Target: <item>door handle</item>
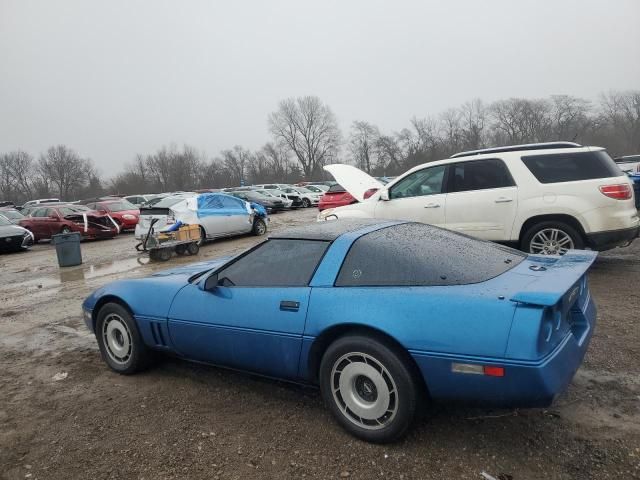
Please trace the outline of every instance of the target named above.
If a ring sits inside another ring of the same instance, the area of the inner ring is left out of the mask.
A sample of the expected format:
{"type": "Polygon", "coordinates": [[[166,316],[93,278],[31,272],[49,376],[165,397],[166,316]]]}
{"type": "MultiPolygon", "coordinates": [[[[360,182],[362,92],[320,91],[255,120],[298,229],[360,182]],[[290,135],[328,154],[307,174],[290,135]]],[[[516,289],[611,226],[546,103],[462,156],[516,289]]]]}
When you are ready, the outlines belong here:
{"type": "Polygon", "coordinates": [[[432,203],[425,205],[424,208],[439,208],[440,206],[440,204],[432,203]]]}
{"type": "Polygon", "coordinates": [[[287,311],[298,311],[300,306],[300,303],[295,301],[286,301],[284,300],[280,302],[280,310],[287,311]]]}
{"type": "Polygon", "coordinates": [[[506,203],[514,201],[512,200],[514,199],[503,197],[501,197],[497,199],[496,198],[495,203],[506,203]]]}

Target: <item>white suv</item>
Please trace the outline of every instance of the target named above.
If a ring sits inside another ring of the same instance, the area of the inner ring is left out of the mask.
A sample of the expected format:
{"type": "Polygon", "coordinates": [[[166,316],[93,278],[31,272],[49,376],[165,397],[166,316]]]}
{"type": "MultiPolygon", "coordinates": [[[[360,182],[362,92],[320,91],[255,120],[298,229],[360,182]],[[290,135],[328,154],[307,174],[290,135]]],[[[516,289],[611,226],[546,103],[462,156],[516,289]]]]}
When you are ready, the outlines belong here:
{"type": "Polygon", "coordinates": [[[640,222],[634,202],[632,183],[603,149],[598,147],[585,147],[569,142],[513,146],[459,153],[450,158],[417,166],[384,186],[360,170],[347,165],[331,165],[324,167],[359,203],[322,211],[318,217],[319,221],[340,218],[381,218],[411,220],[435,225],[481,238],[512,245],[530,253],[543,254],[562,254],[572,248],[608,249],[628,244],[639,235],[640,222]]]}

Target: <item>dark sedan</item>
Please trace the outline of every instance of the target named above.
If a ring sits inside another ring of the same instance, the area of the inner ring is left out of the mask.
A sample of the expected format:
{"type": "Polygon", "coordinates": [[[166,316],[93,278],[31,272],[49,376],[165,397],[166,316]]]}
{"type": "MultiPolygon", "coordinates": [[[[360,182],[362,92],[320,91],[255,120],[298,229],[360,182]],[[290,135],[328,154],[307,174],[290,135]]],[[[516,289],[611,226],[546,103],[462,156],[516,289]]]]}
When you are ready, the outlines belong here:
{"type": "Polygon", "coordinates": [[[276,197],[268,196],[253,190],[244,190],[240,191],[225,192],[231,195],[243,199],[247,201],[256,203],[261,205],[271,211],[283,210],[285,206],[284,202],[276,197]]]}
{"type": "Polygon", "coordinates": [[[26,250],[33,245],[33,236],[29,231],[22,227],[13,224],[3,216],[0,216],[0,252],[5,252],[26,250]]]}

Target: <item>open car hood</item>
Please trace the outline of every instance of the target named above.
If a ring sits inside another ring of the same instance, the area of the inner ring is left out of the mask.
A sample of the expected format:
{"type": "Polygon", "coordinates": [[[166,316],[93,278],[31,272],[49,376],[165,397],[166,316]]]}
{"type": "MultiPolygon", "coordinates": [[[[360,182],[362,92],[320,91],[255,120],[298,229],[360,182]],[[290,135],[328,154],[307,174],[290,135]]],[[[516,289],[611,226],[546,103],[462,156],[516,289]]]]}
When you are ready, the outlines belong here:
{"type": "Polygon", "coordinates": [[[381,189],[383,184],[366,173],[355,167],[343,164],[333,164],[324,166],[324,170],[330,173],[339,184],[350,194],[359,201],[363,201],[365,192],[371,188],[381,189]]]}

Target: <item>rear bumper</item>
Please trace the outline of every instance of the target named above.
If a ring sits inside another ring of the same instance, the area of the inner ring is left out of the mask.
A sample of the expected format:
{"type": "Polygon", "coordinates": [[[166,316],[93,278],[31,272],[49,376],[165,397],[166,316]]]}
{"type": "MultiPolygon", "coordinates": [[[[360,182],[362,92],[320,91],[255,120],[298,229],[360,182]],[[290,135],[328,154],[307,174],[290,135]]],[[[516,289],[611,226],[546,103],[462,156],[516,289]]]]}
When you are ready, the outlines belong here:
{"type": "Polygon", "coordinates": [[[511,360],[467,358],[454,356],[428,355],[415,352],[411,353],[423,375],[431,396],[435,401],[458,402],[465,404],[508,408],[548,407],[558,395],[565,391],[582,362],[595,327],[596,309],[590,297],[580,319],[576,321],[575,329],[567,334],[557,347],[548,355],[538,362],[515,361],[511,360]],[[452,363],[474,364],[504,367],[504,377],[496,377],[452,372],[452,363]]]}
{"type": "Polygon", "coordinates": [[[639,236],[640,232],[640,226],[630,228],[587,234],[587,240],[590,247],[596,250],[602,251],[626,245],[639,236]]]}

